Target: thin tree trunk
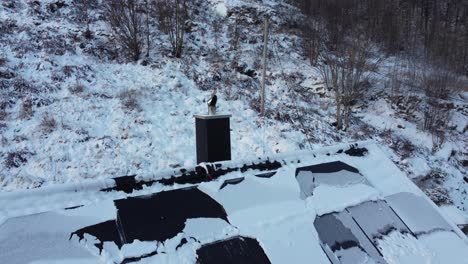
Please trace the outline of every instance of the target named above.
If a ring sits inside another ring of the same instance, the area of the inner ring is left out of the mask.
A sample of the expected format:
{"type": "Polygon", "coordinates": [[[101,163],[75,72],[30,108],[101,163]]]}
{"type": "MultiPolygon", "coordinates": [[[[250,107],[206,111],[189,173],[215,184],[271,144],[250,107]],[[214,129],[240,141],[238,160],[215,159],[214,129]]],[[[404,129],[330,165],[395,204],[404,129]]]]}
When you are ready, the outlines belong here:
{"type": "Polygon", "coordinates": [[[342,129],[342,115],[341,102],[340,97],[337,93],[336,98],[336,106],[337,104],[336,111],[336,115],[337,129],[342,129]]]}
{"type": "Polygon", "coordinates": [[[146,28],[147,52],[146,57],[149,57],[150,49],[150,31],[149,14],[150,12],[148,2],[150,0],[145,0],[146,18],[146,28]]]}
{"type": "Polygon", "coordinates": [[[268,43],[268,35],[269,21],[269,17],[267,16],[265,20],[264,33],[264,39],[263,56],[262,60],[263,60],[262,78],[261,95],[261,115],[264,116],[265,114],[265,85],[266,65],[266,59],[268,43]]]}
{"type": "Polygon", "coordinates": [[[348,105],[346,105],[344,110],[345,114],[345,129],[348,129],[350,125],[350,121],[351,107],[348,105]]]}

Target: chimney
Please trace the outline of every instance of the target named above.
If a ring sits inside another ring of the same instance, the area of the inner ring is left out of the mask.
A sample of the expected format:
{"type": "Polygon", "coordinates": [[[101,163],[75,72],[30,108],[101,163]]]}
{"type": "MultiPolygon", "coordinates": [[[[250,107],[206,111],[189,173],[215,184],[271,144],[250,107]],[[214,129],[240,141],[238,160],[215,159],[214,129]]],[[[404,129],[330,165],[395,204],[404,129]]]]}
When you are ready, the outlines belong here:
{"type": "Polygon", "coordinates": [[[230,119],[231,115],[194,115],[196,128],[196,141],[197,163],[206,162],[213,162],[231,160],[230,124],[230,119]]]}

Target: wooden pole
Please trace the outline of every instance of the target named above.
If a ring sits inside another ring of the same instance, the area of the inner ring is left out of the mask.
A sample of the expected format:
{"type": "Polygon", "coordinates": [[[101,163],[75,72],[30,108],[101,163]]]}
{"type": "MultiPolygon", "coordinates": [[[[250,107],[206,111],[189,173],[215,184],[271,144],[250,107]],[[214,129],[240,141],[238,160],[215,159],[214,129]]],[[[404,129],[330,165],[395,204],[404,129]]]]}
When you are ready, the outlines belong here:
{"type": "Polygon", "coordinates": [[[261,91],[261,115],[264,116],[265,114],[265,87],[266,67],[266,57],[267,53],[268,37],[269,22],[269,18],[268,15],[265,19],[264,30],[264,39],[263,56],[262,60],[263,60],[262,78],[261,91]]]}

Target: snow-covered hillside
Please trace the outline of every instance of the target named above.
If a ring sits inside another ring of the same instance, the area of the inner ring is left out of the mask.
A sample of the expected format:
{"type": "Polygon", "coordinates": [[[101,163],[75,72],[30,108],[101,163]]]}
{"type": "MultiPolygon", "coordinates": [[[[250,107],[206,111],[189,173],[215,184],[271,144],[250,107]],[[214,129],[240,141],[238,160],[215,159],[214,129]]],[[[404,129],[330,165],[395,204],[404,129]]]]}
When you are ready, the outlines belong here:
{"type": "Polygon", "coordinates": [[[10,191],[93,178],[107,178],[132,174],[151,173],[171,167],[191,166],[195,165],[194,124],[193,115],[207,112],[206,100],[213,89],[218,88],[220,92],[219,112],[232,114],[232,131],[233,159],[261,156],[266,154],[318,148],[325,145],[369,139],[378,141],[395,163],[440,204],[452,203],[466,212],[468,147],[468,104],[462,100],[454,101],[452,114],[454,129],[447,132],[446,141],[441,148],[434,149],[431,136],[419,129],[417,110],[414,118],[406,118],[404,109],[422,97],[415,93],[413,100],[391,101],[382,89],[385,77],[375,83],[375,92],[355,111],[351,129],[338,132],[333,125],[335,112],[331,92],[325,89],[317,70],[311,67],[303,53],[303,45],[299,30],[300,12],[284,1],[227,0],[191,1],[191,21],[183,56],[179,59],[171,56],[168,36],[160,32],[157,25],[152,25],[153,37],[149,57],[129,64],[114,41],[110,30],[102,19],[99,3],[90,12],[91,37],[84,36],[86,29],[73,0],[57,1],[4,0],[0,6],[0,191],[10,191]],[[271,16],[272,26],[270,34],[267,77],[267,115],[263,120],[258,113],[260,87],[263,17],[266,12],[271,16]]]}

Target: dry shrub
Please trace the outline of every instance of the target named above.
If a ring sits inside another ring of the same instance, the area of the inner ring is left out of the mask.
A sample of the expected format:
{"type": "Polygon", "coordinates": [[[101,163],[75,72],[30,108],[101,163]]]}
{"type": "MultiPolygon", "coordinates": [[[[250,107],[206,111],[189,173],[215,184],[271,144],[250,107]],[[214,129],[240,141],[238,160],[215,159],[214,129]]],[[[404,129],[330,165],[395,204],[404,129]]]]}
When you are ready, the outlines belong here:
{"type": "Polygon", "coordinates": [[[40,126],[41,129],[44,133],[49,134],[53,132],[57,127],[57,123],[55,119],[47,113],[43,116],[43,117],[41,121],[40,126]]]}
{"type": "Polygon", "coordinates": [[[6,58],[2,57],[0,57],[0,67],[1,67],[5,66],[7,62],[8,62],[6,58]]]}
{"type": "Polygon", "coordinates": [[[24,79],[20,77],[13,79],[13,87],[15,91],[19,93],[25,95],[23,94],[33,93],[37,92],[37,89],[32,85],[24,79]]]}
{"type": "Polygon", "coordinates": [[[137,110],[141,110],[141,108],[138,102],[138,94],[136,90],[128,90],[121,93],[120,92],[119,98],[122,104],[123,108],[130,111],[137,110]]]}
{"type": "Polygon", "coordinates": [[[72,85],[68,88],[71,94],[76,94],[74,95],[81,94],[84,92],[85,88],[85,87],[82,83],[78,82],[76,84],[72,85]]]}
{"type": "Polygon", "coordinates": [[[444,205],[453,203],[447,190],[440,186],[434,186],[436,187],[425,189],[424,191],[429,198],[435,203],[440,206],[440,205],[444,205]]]}
{"type": "Polygon", "coordinates": [[[33,103],[31,99],[24,99],[22,103],[22,104],[19,117],[22,119],[26,119],[29,118],[33,116],[33,103]]]}
{"type": "Polygon", "coordinates": [[[4,161],[4,166],[8,169],[14,168],[18,168],[20,167],[27,162],[27,155],[30,154],[26,151],[22,150],[18,151],[16,151],[7,153],[5,158],[4,161]]]}
{"type": "Polygon", "coordinates": [[[415,151],[415,146],[408,140],[403,138],[399,140],[397,145],[402,159],[404,159],[408,158],[412,156],[414,151],[415,151]]]}
{"type": "Polygon", "coordinates": [[[7,106],[7,102],[5,101],[0,101],[0,121],[5,121],[8,116],[8,114],[6,110],[7,106]]]}
{"type": "Polygon", "coordinates": [[[260,109],[260,103],[259,99],[255,98],[256,99],[251,99],[249,103],[251,109],[259,113],[261,112],[260,109]]]}
{"type": "Polygon", "coordinates": [[[453,106],[449,105],[444,101],[450,99],[451,95],[455,94],[462,90],[465,82],[457,75],[449,72],[443,69],[433,69],[422,75],[421,83],[422,83],[426,97],[426,101],[423,110],[423,129],[431,133],[433,137],[433,148],[437,148],[445,142],[445,132],[448,128],[448,123],[453,106]]]}
{"type": "Polygon", "coordinates": [[[74,71],[75,67],[75,66],[70,65],[66,65],[62,67],[63,74],[67,77],[71,77],[74,71]]]}

